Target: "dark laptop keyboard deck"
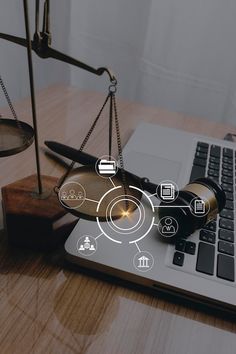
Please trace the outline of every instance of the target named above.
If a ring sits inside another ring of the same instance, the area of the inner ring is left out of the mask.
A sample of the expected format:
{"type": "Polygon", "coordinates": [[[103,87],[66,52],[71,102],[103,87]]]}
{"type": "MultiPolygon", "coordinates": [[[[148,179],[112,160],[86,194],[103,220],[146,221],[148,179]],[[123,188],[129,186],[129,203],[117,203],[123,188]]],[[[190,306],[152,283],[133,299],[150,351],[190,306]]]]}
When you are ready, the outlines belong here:
{"type": "Polygon", "coordinates": [[[235,203],[235,166],[236,158],[235,151],[231,149],[209,144],[204,142],[198,142],[196,148],[190,180],[193,181],[197,178],[202,177],[209,177],[221,184],[226,194],[227,201],[225,207],[215,221],[212,221],[203,228],[199,233],[199,242],[194,242],[182,239],[177,242],[175,246],[175,250],[173,260],[173,264],[183,268],[186,254],[191,255],[196,258],[196,272],[203,273],[210,277],[214,275],[218,278],[231,282],[235,281],[235,257],[234,233],[235,215],[234,211],[235,203]]]}

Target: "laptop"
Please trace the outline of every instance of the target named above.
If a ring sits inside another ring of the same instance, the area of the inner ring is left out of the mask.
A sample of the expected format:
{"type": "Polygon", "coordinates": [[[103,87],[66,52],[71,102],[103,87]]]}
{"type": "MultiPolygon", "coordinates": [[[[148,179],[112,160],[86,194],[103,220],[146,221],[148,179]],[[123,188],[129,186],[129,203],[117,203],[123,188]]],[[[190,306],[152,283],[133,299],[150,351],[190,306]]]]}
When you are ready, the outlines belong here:
{"type": "Polygon", "coordinates": [[[234,143],[147,123],[141,123],[134,132],[123,150],[125,168],[136,175],[149,178],[151,182],[159,184],[165,181],[164,190],[166,198],[172,196],[171,182],[180,189],[197,178],[206,176],[212,178],[221,183],[226,193],[226,206],[219,215],[202,229],[196,232],[186,239],[180,239],[174,244],[167,242],[160,234],[156,220],[156,212],[159,202],[155,195],[143,191],[140,207],[135,210],[131,225],[123,219],[116,221],[89,221],[80,219],[65,243],[66,259],[79,267],[84,267],[104,273],[153,289],[159,290],[201,303],[234,313],[236,309],[235,240],[234,232],[235,216],[235,173],[236,147],[234,143]]]}

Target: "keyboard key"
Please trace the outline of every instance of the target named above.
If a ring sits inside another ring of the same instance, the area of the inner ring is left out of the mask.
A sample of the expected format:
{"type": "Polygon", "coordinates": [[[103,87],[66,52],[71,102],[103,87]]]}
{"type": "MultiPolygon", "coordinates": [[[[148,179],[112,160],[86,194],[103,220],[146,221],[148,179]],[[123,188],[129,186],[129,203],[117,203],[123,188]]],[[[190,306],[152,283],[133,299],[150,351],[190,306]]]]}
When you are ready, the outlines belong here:
{"type": "Polygon", "coordinates": [[[219,171],[214,170],[210,169],[208,169],[208,176],[217,177],[219,177],[219,171]]]}
{"type": "Polygon", "coordinates": [[[233,171],[223,170],[222,171],[222,175],[227,177],[231,177],[232,179],[233,175],[233,171]]]}
{"type": "Polygon", "coordinates": [[[234,199],[234,195],[232,193],[226,192],[225,191],[226,199],[226,200],[233,201],[234,199]]]}
{"type": "Polygon", "coordinates": [[[197,178],[204,177],[205,177],[205,168],[200,166],[197,166],[193,165],[191,174],[190,178],[190,182],[191,182],[197,179],[197,178]]]}
{"type": "Polygon", "coordinates": [[[219,146],[213,145],[212,144],[210,151],[210,156],[216,157],[220,157],[221,152],[221,148],[219,146]]]}
{"type": "Polygon", "coordinates": [[[229,148],[223,148],[223,156],[231,158],[233,158],[233,150],[229,148]]]}
{"type": "Polygon", "coordinates": [[[211,169],[218,171],[219,171],[220,166],[218,165],[220,164],[210,163],[209,162],[208,168],[211,169]]]}
{"type": "Polygon", "coordinates": [[[228,184],[233,185],[233,178],[231,177],[222,176],[221,181],[221,183],[225,183],[228,184]]]}
{"type": "Polygon", "coordinates": [[[223,241],[219,241],[218,244],[218,251],[222,253],[228,254],[229,255],[234,256],[234,244],[223,241]]]}
{"type": "Polygon", "coordinates": [[[196,244],[194,242],[186,241],[185,249],[185,253],[187,253],[193,255],[195,254],[196,246],[196,244]]]}
{"type": "Polygon", "coordinates": [[[222,173],[222,175],[227,177],[231,177],[232,179],[233,175],[233,172],[228,170],[224,170],[223,168],[222,173]]]}
{"type": "Polygon", "coordinates": [[[214,244],[216,239],[216,237],[215,233],[211,232],[207,230],[202,230],[201,229],[199,238],[202,242],[203,241],[214,244]]]}
{"type": "Polygon", "coordinates": [[[173,260],[173,264],[179,266],[183,266],[184,260],[184,253],[179,252],[175,252],[174,255],[173,260]]]}
{"type": "Polygon", "coordinates": [[[220,158],[212,157],[212,155],[209,159],[210,164],[211,163],[220,164],[220,158]]]}
{"type": "Polygon", "coordinates": [[[220,212],[220,216],[227,219],[233,220],[234,218],[234,212],[232,210],[224,209],[220,212]]]}
{"type": "Polygon", "coordinates": [[[222,165],[222,169],[224,170],[233,171],[233,166],[230,164],[223,163],[222,165]]]}
{"type": "Polygon", "coordinates": [[[199,158],[195,158],[193,162],[193,165],[206,167],[206,165],[207,161],[203,159],[199,158]]]}
{"type": "Polygon", "coordinates": [[[220,218],[219,224],[220,228],[232,231],[234,231],[234,225],[233,221],[222,218],[220,218]]]}
{"type": "Polygon", "coordinates": [[[223,229],[219,229],[218,236],[220,237],[218,238],[225,241],[232,242],[233,244],[234,240],[234,232],[232,231],[227,230],[223,229]]]}
{"type": "Polygon", "coordinates": [[[225,210],[226,209],[231,210],[234,210],[234,203],[232,201],[226,200],[225,210]]]}
{"type": "Polygon", "coordinates": [[[205,148],[200,146],[197,146],[196,148],[196,152],[199,152],[207,154],[208,153],[208,149],[205,148]]]}
{"type": "Polygon", "coordinates": [[[223,163],[227,163],[232,165],[233,163],[233,158],[223,157],[223,161],[222,159],[223,163]]]}
{"type": "Polygon", "coordinates": [[[185,247],[186,241],[182,239],[181,239],[177,241],[175,245],[175,249],[178,251],[184,252],[185,251],[185,247]]]}
{"type": "Polygon", "coordinates": [[[234,190],[232,185],[226,184],[224,183],[223,182],[222,187],[225,192],[233,193],[234,190]]]}
{"type": "Polygon", "coordinates": [[[216,230],[216,221],[212,221],[210,222],[204,226],[204,229],[209,230],[215,232],[216,230]]]}
{"type": "Polygon", "coordinates": [[[208,150],[209,144],[204,142],[199,142],[198,141],[197,146],[205,148],[207,150],[208,150]]]}
{"type": "Polygon", "coordinates": [[[225,256],[227,255],[218,254],[217,261],[217,277],[227,280],[232,281],[234,281],[235,278],[234,273],[234,259],[233,257],[225,256]]]}
{"type": "Polygon", "coordinates": [[[202,152],[196,151],[195,156],[197,158],[203,159],[206,160],[207,158],[207,152],[202,152]]]}
{"type": "Polygon", "coordinates": [[[213,275],[214,271],[215,248],[215,246],[202,242],[199,243],[198,251],[196,269],[197,271],[203,273],[210,275],[213,275]]]}

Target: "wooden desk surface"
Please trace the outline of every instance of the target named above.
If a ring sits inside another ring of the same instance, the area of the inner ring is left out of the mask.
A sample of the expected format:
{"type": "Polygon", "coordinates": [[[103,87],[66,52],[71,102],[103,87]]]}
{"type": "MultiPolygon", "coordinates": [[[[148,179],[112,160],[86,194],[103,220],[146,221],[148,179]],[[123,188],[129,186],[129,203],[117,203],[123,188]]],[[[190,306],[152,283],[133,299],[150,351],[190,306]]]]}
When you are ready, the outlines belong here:
{"type": "MultiPolygon", "coordinates": [[[[40,254],[27,251],[9,249],[1,231],[0,263],[0,352],[13,354],[20,353],[68,353],[137,354],[146,353],[169,354],[236,354],[236,323],[200,312],[189,306],[181,306],[133,289],[63,268],[62,258],[59,252],[52,254],[40,254]]],[[[73,88],[62,86],[55,86],[42,91],[37,95],[40,141],[40,147],[45,139],[56,140],[78,147],[104,99],[100,94],[81,92],[73,88]]],[[[119,100],[119,109],[122,131],[123,142],[126,142],[136,125],[143,120],[221,138],[229,131],[236,132],[236,128],[199,120],[183,115],[119,100]]],[[[33,157],[33,145],[27,151],[15,156],[0,159],[0,186],[36,172],[33,157]]],[[[98,127],[95,138],[89,144],[88,151],[100,155],[107,151],[107,142],[104,129],[108,122],[104,119],[98,127]]],[[[46,158],[41,152],[42,172],[47,175],[61,176],[63,168],[46,158]]],[[[19,117],[23,120],[31,122],[30,113],[29,98],[16,104],[19,117]]]]}

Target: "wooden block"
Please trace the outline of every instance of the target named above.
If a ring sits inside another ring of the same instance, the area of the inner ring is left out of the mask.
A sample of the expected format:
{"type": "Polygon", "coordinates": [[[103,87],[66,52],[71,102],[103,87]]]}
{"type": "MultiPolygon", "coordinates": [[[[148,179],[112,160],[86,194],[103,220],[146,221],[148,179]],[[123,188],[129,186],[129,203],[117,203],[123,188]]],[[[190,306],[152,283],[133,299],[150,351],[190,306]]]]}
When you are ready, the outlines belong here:
{"type": "Polygon", "coordinates": [[[38,198],[36,191],[37,187],[37,176],[33,175],[20,180],[6,186],[2,187],[2,202],[3,206],[4,222],[7,232],[9,243],[14,246],[20,246],[40,250],[52,249],[63,243],[75,225],[78,219],[68,213],[61,205],[53,189],[57,183],[57,178],[49,176],[42,176],[42,181],[44,193],[42,198],[38,198]]]}

